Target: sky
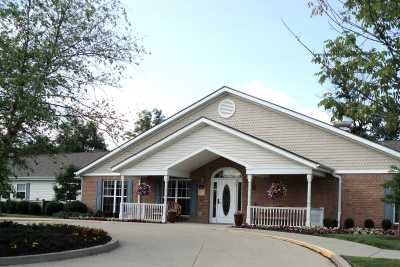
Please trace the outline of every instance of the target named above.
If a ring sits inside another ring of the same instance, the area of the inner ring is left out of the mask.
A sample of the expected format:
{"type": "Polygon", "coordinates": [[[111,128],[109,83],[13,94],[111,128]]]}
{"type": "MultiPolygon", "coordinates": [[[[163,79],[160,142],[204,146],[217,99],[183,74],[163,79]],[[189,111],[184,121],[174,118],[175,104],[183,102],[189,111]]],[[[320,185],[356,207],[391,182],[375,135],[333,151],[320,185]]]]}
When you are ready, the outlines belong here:
{"type": "Polygon", "coordinates": [[[143,109],[161,108],[167,117],[224,85],[234,88],[325,121],[329,121],[330,116],[317,106],[327,88],[319,84],[315,74],[320,68],[311,62],[311,56],[295,39],[284,26],[281,20],[285,20],[290,27],[305,43],[316,51],[323,49],[323,41],[336,35],[330,27],[326,18],[320,17],[310,17],[311,10],[307,7],[307,0],[251,0],[247,1],[225,0],[182,1],[174,0],[147,1],[123,0],[129,19],[141,43],[151,54],[143,56],[139,67],[128,69],[130,78],[122,81],[122,88],[106,90],[105,94],[129,120],[128,127],[133,127],[137,112],[143,109]]]}

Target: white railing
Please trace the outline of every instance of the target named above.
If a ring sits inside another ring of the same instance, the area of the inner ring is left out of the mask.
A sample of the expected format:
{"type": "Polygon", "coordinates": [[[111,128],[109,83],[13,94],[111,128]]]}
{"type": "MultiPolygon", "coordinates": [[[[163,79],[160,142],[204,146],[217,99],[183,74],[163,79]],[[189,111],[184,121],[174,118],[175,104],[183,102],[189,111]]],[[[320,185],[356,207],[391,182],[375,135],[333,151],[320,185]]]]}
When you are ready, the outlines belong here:
{"type": "MultiPolygon", "coordinates": [[[[301,227],[306,226],[306,219],[307,207],[272,207],[250,206],[250,221],[251,225],[262,226],[282,226],[301,227]]],[[[311,208],[311,226],[323,226],[324,208],[311,208]]]]}
{"type": "Polygon", "coordinates": [[[122,203],[122,219],[125,220],[134,220],[152,222],[162,222],[163,208],[164,208],[163,204],[141,203],[122,203]]]}
{"type": "Polygon", "coordinates": [[[294,226],[298,227],[305,226],[306,222],[306,208],[301,207],[295,208],[297,207],[270,207],[250,206],[250,220],[252,225],[261,226],[294,226]]]}

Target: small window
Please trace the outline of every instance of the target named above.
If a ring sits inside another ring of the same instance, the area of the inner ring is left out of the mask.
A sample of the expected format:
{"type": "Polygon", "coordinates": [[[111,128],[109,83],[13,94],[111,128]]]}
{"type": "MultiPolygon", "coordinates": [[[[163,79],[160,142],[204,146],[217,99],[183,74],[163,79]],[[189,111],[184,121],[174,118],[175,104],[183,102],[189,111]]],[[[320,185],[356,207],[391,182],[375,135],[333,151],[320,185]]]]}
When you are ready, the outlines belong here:
{"type": "Polygon", "coordinates": [[[238,186],[237,195],[238,193],[237,200],[237,210],[240,211],[242,210],[242,183],[240,182],[239,181],[238,186]]]}
{"type": "Polygon", "coordinates": [[[16,198],[19,199],[26,199],[26,184],[17,184],[16,189],[16,198]]]}

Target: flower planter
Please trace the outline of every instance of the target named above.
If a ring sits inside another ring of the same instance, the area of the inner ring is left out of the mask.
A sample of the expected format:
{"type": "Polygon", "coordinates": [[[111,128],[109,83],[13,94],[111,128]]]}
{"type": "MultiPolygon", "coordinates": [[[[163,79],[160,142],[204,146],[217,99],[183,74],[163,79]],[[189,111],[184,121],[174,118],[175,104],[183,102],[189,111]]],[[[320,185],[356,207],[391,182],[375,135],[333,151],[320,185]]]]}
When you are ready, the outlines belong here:
{"type": "Polygon", "coordinates": [[[234,221],[236,226],[241,226],[243,223],[244,215],[242,214],[244,213],[238,212],[234,214],[234,221]]]}
{"type": "Polygon", "coordinates": [[[175,223],[177,218],[177,211],[175,210],[168,210],[167,217],[167,221],[171,223],[175,223]]]}

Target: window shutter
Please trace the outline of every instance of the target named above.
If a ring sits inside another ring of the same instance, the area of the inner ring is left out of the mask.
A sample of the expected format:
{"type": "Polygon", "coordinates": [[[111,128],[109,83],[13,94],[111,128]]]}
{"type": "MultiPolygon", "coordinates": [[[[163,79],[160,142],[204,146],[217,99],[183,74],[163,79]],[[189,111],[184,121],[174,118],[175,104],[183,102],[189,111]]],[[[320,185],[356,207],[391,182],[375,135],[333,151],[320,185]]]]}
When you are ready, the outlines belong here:
{"type": "Polygon", "coordinates": [[[161,186],[163,186],[162,182],[163,180],[163,178],[159,179],[157,179],[155,183],[155,187],[154,190],[156,198],[156,203],[161,203],[161,192],[162,194],[161,186]]]}
{"type": "Polygon", "coordinates": [[[198,185],[197,183],[193,181],[192,183],[191,198],[191,216],[197,217],[197,199],[198,193],[197,195],[198,189],[198,185]]]}
{"type": "Polygon", "coordinates": [[[97,179],[96,190],[96,211],[100,211],[102,210],[103,192],[103,181],[104,180],[100,179],[98,181],[97,179]]]}
{"type": "MultiPolygon", "coordinates": [[[[393,208],[393,204],[388,203],[384,203],[384,218],[387,219],[388,219],[393,222],[394,220],[393,208]]],[[[391,190],[388,188],[384,188],[384,195],[390,194],[391,190]]]]}
{"type": "Polygon", "coordinates": [[[26,191],[25,198],[26,200],[30,200],[30,183],[26,183],[26,189],[25,187],[26,191]]]}
{"type": "Polygon", "coordinates": [[[128,203],[132,203],[132,199],[133,187],[133,182],[132,180],[128,180],[127,189],[127,201],[128,203]]]}

